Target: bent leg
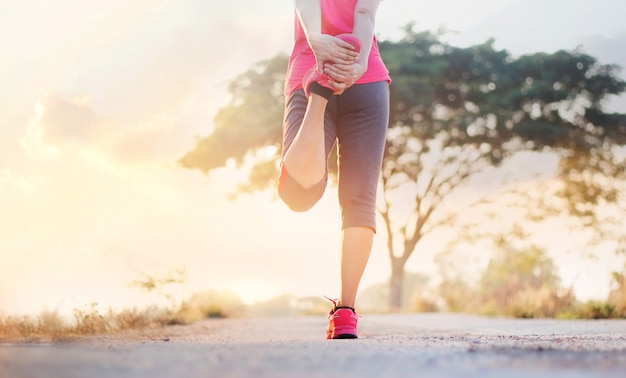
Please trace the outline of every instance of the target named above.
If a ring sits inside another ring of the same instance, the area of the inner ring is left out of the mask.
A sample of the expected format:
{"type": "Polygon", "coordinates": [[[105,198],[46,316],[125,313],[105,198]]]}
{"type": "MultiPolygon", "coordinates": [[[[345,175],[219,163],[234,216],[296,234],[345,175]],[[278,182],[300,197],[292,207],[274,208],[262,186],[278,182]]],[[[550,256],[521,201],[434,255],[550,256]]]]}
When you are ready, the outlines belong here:
{"type": "Polygon", "coordinates": [[[293,141],[283,156],[283,166],[293,179],[304,188],[311,188],[323,180],[326,174],[326,158],[324,125],[325,111],[328,100],[316,94],[312,94],[309,99],[303,119],[302,124],[293,141]]]}
{"type": "Polygon", "coordinates": [[[311,208],[322,196],[326,187],[327,179],[327,159],[336,138],[333,121],[326,112],[328,101],[324,97],[313,94],[307,99],[302,90],[293,93],[288,97],[285,107],[285,117],[283,127],[283,141],[281,169],[279,180],[278,191],[282,200],[294,211],[305,211],[311,208]]]}

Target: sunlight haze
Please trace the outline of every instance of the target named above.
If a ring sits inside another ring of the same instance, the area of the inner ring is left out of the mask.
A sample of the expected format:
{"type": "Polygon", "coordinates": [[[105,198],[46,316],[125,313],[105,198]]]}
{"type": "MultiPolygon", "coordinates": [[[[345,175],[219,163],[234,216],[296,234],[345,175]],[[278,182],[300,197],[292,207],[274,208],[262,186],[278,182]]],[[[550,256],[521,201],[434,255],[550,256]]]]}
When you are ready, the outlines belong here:
{"type": "MultiPolygon", "coordinates": [[[[159,275],[183,267],[189,278],[182,288],[182,295],[212,288],[230,288],[250,302],[287,294],[335,297],[339,283],[339,237],[340,219],[335,190],[331,187],[317,207],[307,214],[293,214],[270,192],[241,196],[235,201],[226,200],[246,174],[227,167],[208,176],[180,168],[175,162],[194,146],[196,137],[210,134],[215,111],[229,102],[228,83],[257,62],[288,51],[292,40],[292,2],[178,0],[64,0],[49,2],[30,0],[0,0],[0,313],[30,313],[46,308],[63,311],[94,302],[107,306],[129,306],[137,303],[138,291],[127,284],[144,274],[159,275]]],[[[622,17],[626,12],[626,2],[615,0],[487,0],[442,0],[435,2],[411,0],[386,0],[381,3],[377,27],[379,38],[399,39],[404,26],[413,21],[417,30],[443,28],[452,32],[445,37],[450,43],[464,46],[481,43],[493,37],[497,47],[519,54],[581,47],[604,63],[626,64],[626,30],[622,17]]],[[[575,284],[583,297],[606,295],[612,256],[593,262],[566,257],[561,265],[564,284],[575,284]]],[[[378,235],[361,288],[387,280],[390,271],[383,233],[378,235]]],[[[444,240],[427,239],[424,251],[416,252],[406,269],[435,275],[434,255],[446,244],[444,240]]],[[[611,106],[626,113],[626,101],[617,98],[611,106]]],[[[529,162],[516,161],[511,169],[525,169],[529,162]]],[[[476,193],[489,189],[477,186],[476,193]]]]}

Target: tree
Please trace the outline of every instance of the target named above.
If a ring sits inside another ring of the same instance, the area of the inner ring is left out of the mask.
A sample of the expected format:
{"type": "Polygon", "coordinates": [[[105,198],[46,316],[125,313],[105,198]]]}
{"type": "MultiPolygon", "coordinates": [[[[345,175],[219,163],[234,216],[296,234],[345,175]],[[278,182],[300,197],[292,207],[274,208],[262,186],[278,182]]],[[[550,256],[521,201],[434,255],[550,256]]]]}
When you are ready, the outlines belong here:
{"type": "Polygon", "coordinates": [[[454,247],[438,257],[445,278],[439,286],[439,293],[448,310],[459,312],[479,313],[487,315],[510,316],[529,318],[534,317],[550,317],[570,311],[575,300],[571,289],[562,288],[555,264],[547,254],[545,249],[535,244],[521,225],[516,223],[509,229],[494,234],[486,233],[479,236],[471,235],[459,235],[454,247]],[[469,279],[459,267],[454,267],[453,272],[449,272],[450,261],[459,257],[459,252],[470,247],[478,250],[471,254],[477,253],[491,255],[486,265],[477,279],[469,279]],[[485,244],[481,242],[487,242],[488,250],[484,250],[485,244]]]}
{"type": "MultiPolygon", "coordinates": [[[[615,146],[623,146],[626,139],[626,114],[606,114],[602,109],[603,100],[609,95],[622,93],[626,86],[617,76],[617,66],[599,64],[596,59],[580,51],[531,54],[515,58],[506,51],[494,49],[492,40],[467,48],[454,47],[440,41],[438,36],[428,32],[415,33],[410,24],[402,41],[380,41],[380,50],[392,76],[390,128],[382,170],[382,203],[379,210],[385,224],[392,271],[390,282],[390,306],[392,310],[401,308],[404,267],[425,236],[451,223],[444,201],[472,176],[520,151],[558,151],[561,157],[561,178],[568,183],[562,194],[574,211],[612,191],[615,199],[618,193],[603,185],[601,178],[624,176],[624,158],[615,154],[615,146]],[[596,180],[585,180],[590,175],[596,180]]],[[[229,159],[241,162],[265,148],[272,148],[275,153],[272,158],[256,163],[243,191],[261,189],[274,182],[277,172],[281,136],[280,127],[284,101],[281,97],[286,58],[279,56],[271,60],[263,62],[239,77],[228,87],[234,100],[217,114],[213,133],[197,141],[197,146],[179,161],[183,166],[207,172],[223,165],[229,159]]]]}
{"type": "Polygon", "coordinates": [[[561,296],[560,280],[556,273],[556,269],[552,259],[547,257],[543,249],[535,245],[528,246],[523,249],[515,249],[509,242],[507,237],[499,237],[496,242],[497,247],[496,254],[490,261],[479,282],[480,296],[483,302],[483,311],[487,310],[492,313],[502,315],[512,315],[518,317],[553,317],[559,310],[570,307],[574,297],[568,292],[561,296]]]}
{"type": "MultiPolygon", "coordinates": [[[[574,203],[597,201],[607,190],[597,190],[587,197],[593,182],[579,180],[591,172],[602,177],[624,173],[623,159],[616,158],[613,147],[624,144],[626,133],[626,116],[622,114],[607,114],[602,111],[602,100],[608,95],[624,92],[625,83],[617,78],[615,66],[599,64],[594,58],[579,51],[559,51],[552,54],[540,53],[514,58],[504,50],[498,51],[493,48],[493,41],[467,48],[452,47],[441,42],[432,33],[414,33],[408,28],[406,37],[401,42],[381,42],[381,50],[396,83],[392,90],[391,128],[382,173],[384,201],[380,211],[387,227],[388,245],[392,268],[390,305],[392,309],[401,307],[403,268],[424,236],[451,223],[444,206],[446,199],[472,176],[523,150],[544,151],[558,151],[561,155],[561,178],[580,185],[568,185],[562,195],[574,209],[581,206],[574,203]],[[394,227],[393,206],[411,210],[394,227]],[[393,199],[394,190],[406,193],[400,202],[393,199]],[[572,161],[578,164],[572,169],[572,161]]],[[[598,185],[595,189],[607,189],[598,185]]]]}
{"type": "Polygon", "coordinates": [[[280,147],[282,135],[281,126],[284,108],[283,86],[288,58],[282,54],[271,59],[260,62],[229,84],[228,90],[232,97],[231,103],[219,110],[214,119],[214,131],[207,136],[197,139],[195,147],[178,161],[183,167],[200,170],[205,173],[224,166],[232,159],[239,168],[250,157],[254,157],[263,149],[273,149],[275,153],[263,159],[255,159],[248,181],[240,188],[244,193],[263,189],[273,184],[277,176],[277,162],[280,156],[280,147]]]}

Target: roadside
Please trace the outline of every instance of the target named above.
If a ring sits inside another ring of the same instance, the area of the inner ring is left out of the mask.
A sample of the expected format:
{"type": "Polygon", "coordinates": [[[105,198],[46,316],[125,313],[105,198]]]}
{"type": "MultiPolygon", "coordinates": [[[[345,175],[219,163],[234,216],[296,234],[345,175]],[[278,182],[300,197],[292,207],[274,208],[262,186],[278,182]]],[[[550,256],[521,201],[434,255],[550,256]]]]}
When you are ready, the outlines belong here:
{"type": "Polygon", "coordinates": [[[582,377],[591,376],[622,377],[626,368],[626,320],[570,320],[504,319],[452,314],[365,315],[360,322],[360,340],[324,340],[325,317],[223,319],[207,320],[190,325],[127,331],[113,335],[87,337],[64,343],[46,344],[0,344],[0,376],[10,378],[43,377],[265,377],[398,377],[423,376],[452,377],[456,376],[483,377],[519,376],[550,377],[582,377]]]}

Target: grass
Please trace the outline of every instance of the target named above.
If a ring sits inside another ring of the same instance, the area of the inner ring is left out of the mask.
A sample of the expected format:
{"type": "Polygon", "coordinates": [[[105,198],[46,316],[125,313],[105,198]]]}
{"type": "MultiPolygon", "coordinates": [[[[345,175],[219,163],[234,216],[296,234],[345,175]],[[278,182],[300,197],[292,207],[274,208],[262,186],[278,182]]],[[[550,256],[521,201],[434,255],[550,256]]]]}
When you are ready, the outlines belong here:
{"type": "Polygon", "coordinates": [[[172,322],[173,314],[167,309],[153,307],[142,310],[134,309],[128,309],[117,312],[110,310],[102,314],[97,308],[97,304],[93,304],[85,309],[78,309],[74,311],[72,320],[67,319],[55,311],[46,310],[35,316],[28,315],[14,316],[0,316],[0,342],[47,342],[64,341],[83,336],[118,332],[124,330],[151,327],[159,327],[172,322]]]}
{"type": "MultiPolygon", "coordinates": [[[[235,317],[247,314],[262,316],[272,316],[278,314],[304,315],[311,314],[310,310],[290,307],[294,302],[293,298],[279,298],[268,302],[272,310],[270,313],[263,302],[254,306],[245,306],[233,292],[208,291],[196,294],[189,300],[185,302],[175,311],[170,308],[150,307],[142,310],[134,309],[100,312],[95,303],[82,309],[75,310],[71,320],[66,319],[54,311],[43,311],[37,316],[0,316],[0,342],[53,342],[66,341],[86,336],[113,333],[131,329],[155,328],[177,324],[189,324],[202,319],[213,318],[235,317]]],[[[460,312],[499,316],[506,316],[530,318],[593,319],[626,318],[623,308],[611,303],[599,301],[581,303],[573,301],[555,306],[554,300],[544,292],[527,292],[512,302],[510,307],[494,312],[485,307],[475,308],[467,308],[460,312]]],[[[413,308],[414,311],[423,312],[423,308],[413,308]]],[[[324,302],[323,313],[328,309],[324,302]]],[[[428,311],[437,311],[429,306],[428,311]]]]}
{"type": "MultiPolygon", "coordinates": [[[[97,302],[75,310],[70,319],[61,316],[58,312],[46,310],[34,316],[0,316],[0,342],[47,342],[64,341],[86,336],[113,333],[131,329],[155,328],[177,324],[189,324],[203,319],[212,318],[238,317],[244,315],[259,316],[292,315],[321,315],[328,311],[328,302],[321,298],[296,298],[292,296],[282,296],[252,305],[246,306],[237,294],[228,290],[209,290],[194,294],[188,300],[178,304],[166,295],[170,305],[152,306],[142,309],[132,309],[100,311],[97,302]]],[[[497,316],[532,318],[589,319],[626,318],[626,273],[615,273],[615,286],[606,301],[579,302],[570,290],[558,290],[544,286],[534,287],[507,285],[497,285],[506,290],[498,295],[487,295],[462,282],[448,282],[441,286],[438,295],[427,296],[422,287],[411,299],[407,311],[418,312],[436,312],[441,309],[436,303],[438,297],[446,302],[447,311],[497,316]]],[[[146,281],[137,281],[147,293],[161,286],[180,281],[164,280],[158,281],[149,276],[146,281]]]]}
{"type": "Polygon", "coordinates": [[[63,341],[85,336],[119,332],[123,330],[161,327],[165,325],[186,324],[207,318],[239,316],[246,308],[238,295],[228,290],[221,291],[213,290],[197,293],[183,303],[178,303],[168,291],[174,285],[181,285],[187,280],[185,269],[175,269],[162,277],[144,275],[139,279],[129,283],[130,287],[138,288],[145,294],[155,294],[165,300],[166,305],[152,306],[142,309],[125,309],[118,311],[110,310],[101,312],[97,303],[74,310],[72,319],[65,318],[55,311],[46,310],[35,316],[8,316],[0,314],[0,342],[46,342],[63,341]]]}
{"type": "Polygon", "coordinates": [[[592,319],[626,319],[626,282],[622,279],[617,288],[612,291],[606,300],[593,300],[584,302],[577,299],[570,288],[566,290],[547,286],[533,287],[501,285],[502,291],[497,295],[487,295],[471,285],[463,285],[457,282],[447,282],[439,288],[439,294],[444,301],[444,307],[447,311],[463,313],[520,318],[592,319]]]}
{"type": "Polygon", "coordinates": [[[91,335],[99,335],[113,333],[131,329],[155,328],[170,325],[189,324],[203,319],[214,318],[235,317],[243,314],[248,310],[238,295],[231,291],[208,290],[193,295],[187,300],[179,304],[170,299],[168,305],[150,306],[144,309],[126,309],[115,311],[110,309],[105,312],[101,312],[97,303],[73,310],[73,315],[69,320],[55,311],[43,311],[37,315],[9,316],[0,315],[0,342],[48,342],[65,341],[91,335]]]}

